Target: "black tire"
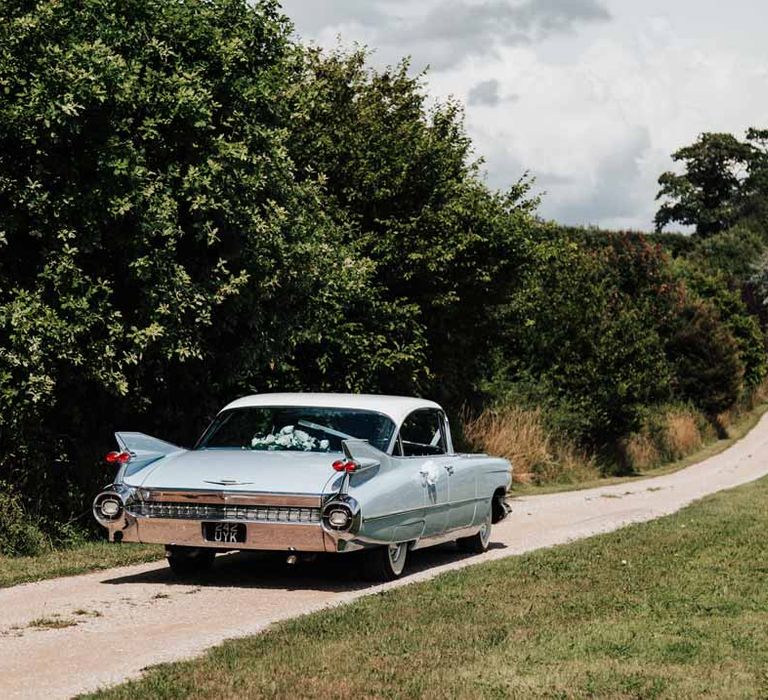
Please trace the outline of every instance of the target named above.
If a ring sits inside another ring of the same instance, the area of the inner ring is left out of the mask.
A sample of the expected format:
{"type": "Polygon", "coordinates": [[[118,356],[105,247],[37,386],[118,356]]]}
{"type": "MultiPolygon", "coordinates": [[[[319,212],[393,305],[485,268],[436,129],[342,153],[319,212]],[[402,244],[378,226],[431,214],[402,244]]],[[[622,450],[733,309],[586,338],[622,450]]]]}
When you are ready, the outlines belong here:
{"type": "Polygon", "coordinates": [[[170,546],[166,546],[166,557],[170,568],[173,574],[180,578],[187,578],[208,572],[212,567],[216,553],[215,551],[201,548],[170,546]]]}
{"type": "Polygon", "coordinates": [[[375,548],[365,553],[364,570],[367,578],[372,581],[379,582],[385,582],[395,580],[401,577],[405,569],[408,552],[408,543],[404,542],[375,548]]]}
{"type": "Polygon", "coordinates": [[[493,511],[489,506],[487,518],[483,523],[479,532],[472,536],[458,539],[457,544],[460,550],[465,552],[479,554],[487,551],[490,541],[490,537],[492,525],[492,519],[493,511]]]}

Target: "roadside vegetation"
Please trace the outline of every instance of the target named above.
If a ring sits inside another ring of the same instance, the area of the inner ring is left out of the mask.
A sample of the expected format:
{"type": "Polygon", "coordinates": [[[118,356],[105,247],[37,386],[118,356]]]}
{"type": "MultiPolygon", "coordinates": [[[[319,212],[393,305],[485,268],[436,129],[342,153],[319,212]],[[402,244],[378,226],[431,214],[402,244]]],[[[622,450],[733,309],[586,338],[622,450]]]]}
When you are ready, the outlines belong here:
{"type": "Polygon", "coordinates": [[[342,698],[547,697],[551,698],[764,697],[768,691],[768,591],[762,574],[768,554],[764,533],[768,525],[768,480],[764,480],[707,498],[669,517],[578,542],[473,567],[277,625],[260,636],[226,642],[199,659],[150,668],[143,678],[88,697],[112,700],[150,698],[284,698],[307,697],[342,698]]]}
{"type": "Polygon", "coordinates": [[[540,409],[527,409],[509,404],[488,408],[475,417],[465,417],[463,424],[464,439],[470,449],[505,457],[513,463],[513,492],[521,487],[586,486],[597,485],[610,477],[613,482],[645,475],[653,475],[690,465],[726,448],[752,428],[768,407],[768,386],[762,384],[746,401],[717,416],[714,422],[693,406],[684,404],[661,406],[648,411],[641,421],[637,430],[616,443],[615,450],[608,455],[590,451],[547,426],[547,420],[540,409]]]}
{"type": "Polygon", "coordinates": [[[768,160],[765,131],[751,128],[743,138],[706,134],[674,155],[680,172],[662,174],[658,226],[690,225],[692,236],[574,229],[540,219],[534,181],[515,172],[502,192],[487,187],[464,126],[461,105],[452,99],[430,107],[423,76],[414,76],[405,62],[377,72],[369,67],[364,49],[325,51],[299,44],[274,0],[42,0],[36,4],[6,2],[0,10],[0,512],[0,556],[29,556],[94,538],[88,510],[93,494],[113,477],[100,462],[118,428],[143,431],[183,445],[191,444],[218,408],[237,395],[274,390],[364,391],[429,396],[456,415],[464,409],[468,427],[453,426],[458,440],[522,458],[520,473],[539,483],[629,474],[676,457],[728,432],[723,416],[758,403],[768,368],[765,341],[768,289],[768,160]],[[531,447],[508,446],[518,428],[535,440],[531,447]]]}

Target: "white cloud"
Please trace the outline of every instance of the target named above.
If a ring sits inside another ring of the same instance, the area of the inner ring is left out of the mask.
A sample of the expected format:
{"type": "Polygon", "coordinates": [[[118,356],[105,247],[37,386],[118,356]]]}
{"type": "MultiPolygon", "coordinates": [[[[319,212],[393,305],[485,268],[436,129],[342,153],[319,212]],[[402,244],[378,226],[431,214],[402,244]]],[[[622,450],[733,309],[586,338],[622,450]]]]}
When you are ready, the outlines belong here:
{"type": "Polygon", "coordinates": [[[762,39],[768,7],[762,0],[731,0],[726,4],[704,4],[696,0],[609,1],[604,4],[594,0],[425,0],[419,3],[347,0],[286,0],[285,9],[295,21],[300,35],[333,46],[339,33],[345,42],[360,41],[378,50],[374,60],[383,65],[411,53],[415,69],[431,62],[427,88],[438,100],[452,94],[467,102],[467,125],[478,155],[485,157],[489,183],[504,188],[529,169],[546,192],[541,214],[569,223],[642,228],[651,227],[658,174],[672,166],[670,154],[705,130],[741,133],[750,125],[768,126],[768,60],[762,39]]]}

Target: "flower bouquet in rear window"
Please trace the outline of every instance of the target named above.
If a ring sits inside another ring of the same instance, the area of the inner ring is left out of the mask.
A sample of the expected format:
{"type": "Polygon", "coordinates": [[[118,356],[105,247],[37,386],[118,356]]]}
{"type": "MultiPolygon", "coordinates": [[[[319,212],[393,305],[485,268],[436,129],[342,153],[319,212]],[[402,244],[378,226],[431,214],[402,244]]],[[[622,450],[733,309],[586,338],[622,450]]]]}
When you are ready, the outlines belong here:
{"type": "Polygon", "coordinates": [[[329,440],[319,440],[313,437],[304,431],[295,429],[291,424],[283,427],[278,433],[272,433],[262,436],[254,436],[251,442],[252,449],[259,450],[268,450],[272,451],[279,450],[311,451],[315,450],[322,451],[328,451],[329,447],[329,440]]]}

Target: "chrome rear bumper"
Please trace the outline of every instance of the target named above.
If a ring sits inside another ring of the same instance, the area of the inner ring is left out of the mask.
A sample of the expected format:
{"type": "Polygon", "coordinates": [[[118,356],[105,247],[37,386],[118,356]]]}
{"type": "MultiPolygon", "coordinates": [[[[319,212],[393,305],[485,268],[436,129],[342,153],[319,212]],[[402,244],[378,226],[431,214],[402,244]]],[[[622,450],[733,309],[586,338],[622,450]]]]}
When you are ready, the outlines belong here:
{"type": "Polygon", "coordinates": [[[337,552],[336,540],[318,524],[247,522],[237,520],[217,522],[236,522],[244,524],[246,529],[246,542],[228,545],[204,539],[202,520],[144,517],[125,514],[124,518],[108,525],[110,542],[135,542],[223,549],[264,550],[321,552],[337,552]]]}
{"type": "Polygon", "coordinates": [[[264,550],[318,552],[335,552],[347,549],[347,542],[354,534],[348,531],[335,532],[321,521],[321,510],[328,497],[309,494],[243,493],[219,491],[172,490],[142,490],[116,484],[100,494],[94,500],[94,514],[99,523],[107,529],[110,542],[132,542],[223,549],[264,550]],[[205,539],[202,523],[225,522],[242,524],[246,530],[245,542],[227,544],[205,539]],[[108,520],[99,512],[99,504],[104,497],[117,500],[121,503],[120,512],[108,520]]]}

